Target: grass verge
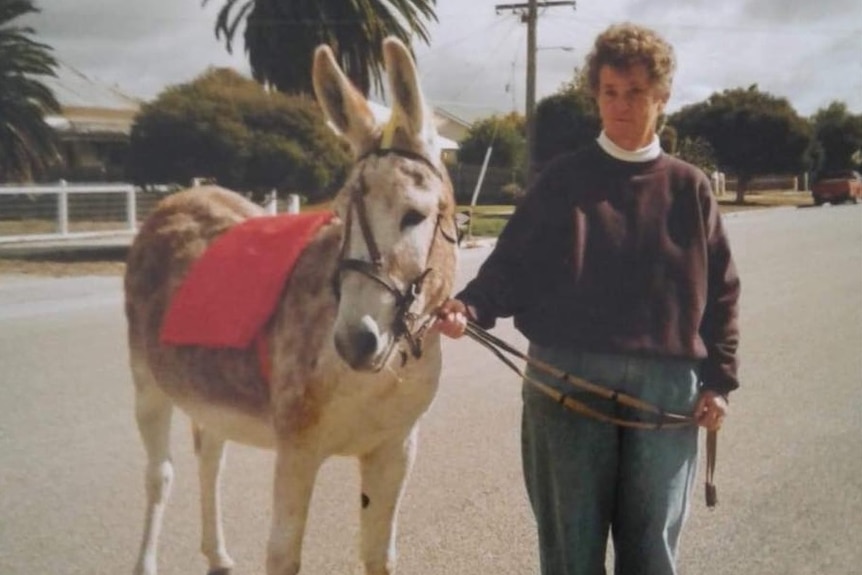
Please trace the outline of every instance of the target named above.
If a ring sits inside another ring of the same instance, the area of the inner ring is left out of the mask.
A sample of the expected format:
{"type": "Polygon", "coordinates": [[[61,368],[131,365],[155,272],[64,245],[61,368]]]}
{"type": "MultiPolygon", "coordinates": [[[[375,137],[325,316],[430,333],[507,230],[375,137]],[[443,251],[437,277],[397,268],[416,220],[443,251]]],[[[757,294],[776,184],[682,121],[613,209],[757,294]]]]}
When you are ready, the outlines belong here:
{"type": "MultiPolygon", "coordinates": [[[[730,192],[718,198],[719,208],[722,213],[727,213],[777,207],[803,207],[812,206],[813,202],[809,192],[785,191],[776,190],[761,192],[751,192],[746,195],[745,201],[741,204],[737,204],[734,192],[730,192]]],[[[473,237],[497,237],[513,212],[513,206],[503,205],[483,205],[475,207],[473,214],[472,233],[473,237]]],[[[460,207],[459,211],[468,213],[469,207],[460,207]]]]}
{"type": "MultiPolygon", "coordinates": [[[[121,275],[125,268],[126,249],[113,249],[96,251],[78,250],[65,250],[53,252],[39,252],[25,256],[12,256],[0,255],[0,274],[25,274],[57,277],[75,275],[121,275]]],[[[735,194],[731,193],[717,199],[722,213],[778,207],[804,207],[814,205],[809,192],[778,191],[748,193],[744,204],[735,204],[735,194]]],[[[473,216],[472,235],[478,238],[497,237],[514,210],[512,205],[482,205],[475,208],[473,216]]],[[[468,212],[468,206],[459,207],[459,212],[468,212]]]]}

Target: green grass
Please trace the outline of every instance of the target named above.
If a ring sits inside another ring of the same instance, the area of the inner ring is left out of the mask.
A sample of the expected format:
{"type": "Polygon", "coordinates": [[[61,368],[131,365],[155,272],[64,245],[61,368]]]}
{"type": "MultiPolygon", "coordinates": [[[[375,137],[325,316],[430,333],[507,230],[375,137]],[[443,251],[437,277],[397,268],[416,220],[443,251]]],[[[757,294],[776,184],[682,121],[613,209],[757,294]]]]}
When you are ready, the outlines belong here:
{"type": "MultiPolygon", "coordinates": [[[[476,206],[473,211],[472,222],[469,231],[473,237],[497,237],[500,233],[514,210],[514,206],[506,205],[484,205],[482,206],[476,206]]],[[[470,211],[468,206],[459,206],[458,211],[466,214],[470,211]]],[[[468,229],[463,231],[467,233],[468,229]]]]}
{"type": "Polygon", "coordinates": [[[719,206],[722,213],[774,207],[801,207],[813,205],[813,200],[810,192],[802,191],[771,190],[767,191],[748,192],[745,197],[745,201],[741,204],[736,204],[736,192],[729,191],[723,196],[718,197],[719,206]]]}
{"type": "Polygon", "coordinates": [[[472,227],[470,231],[474,237],[497,237],[500,233],[508,221],[509,216],[497,215],[499,216],[484,216],[474,219],[472,227]]]}
{"type": "MultiPolygon", "coordinates": [[[[748,193],[743,204],[735,204],[735,192],[729,192],[718,198],[719,208],[722,213],[777,207],[801,207],[813,205],[810,192],[804,192],[775,190],[769,191],[748,193]]],[[[514,210],[514,206],[508,205],[483,205],[475,207],[473,214],[472,237],[497,237],[505,225],[514,210]]],[[[469,212],[469,206],[459,206],[458,211],[464,213],[469,212]]]]}

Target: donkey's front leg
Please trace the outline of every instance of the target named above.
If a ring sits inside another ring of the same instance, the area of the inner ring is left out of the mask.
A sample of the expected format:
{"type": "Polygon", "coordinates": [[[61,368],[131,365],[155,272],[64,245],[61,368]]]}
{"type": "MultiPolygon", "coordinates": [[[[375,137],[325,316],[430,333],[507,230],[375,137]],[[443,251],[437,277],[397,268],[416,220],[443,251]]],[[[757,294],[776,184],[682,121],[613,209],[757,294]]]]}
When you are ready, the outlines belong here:
{"type": "Polygon", "coordinates": [[[395,544],[397,512],[407,477],[412,466],[415,455],[418,427],[414,426],[408,435],[388,441],[373,451],[361,457],[362,497],[361,526],[361,552],[367,575],[390,575],[395,572],[396,554],[395,544]]]}
{"type": "Polygon", "coordinates": [[[275,469],[273,515],[267,555],[267,575],[295,575],[300,572],[302,542],[315,479],[321,463],[320,457],[303,451],[286,441],[280,441],[277,449],[275,469]]]}

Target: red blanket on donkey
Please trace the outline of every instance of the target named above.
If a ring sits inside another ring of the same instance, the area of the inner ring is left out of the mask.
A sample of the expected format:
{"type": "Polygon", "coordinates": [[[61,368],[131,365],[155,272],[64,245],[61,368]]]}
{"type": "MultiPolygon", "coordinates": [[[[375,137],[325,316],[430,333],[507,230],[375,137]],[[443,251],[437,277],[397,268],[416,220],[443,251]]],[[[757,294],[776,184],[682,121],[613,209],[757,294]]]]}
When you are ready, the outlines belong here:
{"type": "Polygon", "coordinates": [[[335,216],[330,212],[316,212],[308,214],[271,216],[252,218],[230,229],[213,241],[202,256],[192,266],[183,282],[174,294],[162,326],[161,341],[168,344],[246,349],[250,346],[273,312],[279,296],[299,256],[316,231],[335,216]]]}

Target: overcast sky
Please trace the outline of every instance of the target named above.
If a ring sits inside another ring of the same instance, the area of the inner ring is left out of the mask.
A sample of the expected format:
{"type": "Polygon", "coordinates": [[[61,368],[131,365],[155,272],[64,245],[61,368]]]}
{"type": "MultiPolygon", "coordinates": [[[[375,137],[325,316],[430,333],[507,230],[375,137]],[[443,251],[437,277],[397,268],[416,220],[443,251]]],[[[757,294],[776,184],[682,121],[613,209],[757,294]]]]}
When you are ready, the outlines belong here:
{"type": "MultiPolygon", "coordinates": [[[[676,47],[678,66],[669,111],[701,100],[715,91],[758,84],[761,89],[789,99],[800,114],[808,115],[835,100],[845,101],[853,112],[862,114],[862,1],[852,0],[579,0],[577,8],[557,7],[541,11],[538,33],[538,97],[553,93],[583,61],[596,34],[613,22],[628,20],[654,27],[676,47]]],[[[31,21],[40,40],[52,46],[58,59],[97,80],[138,98],[151,99],[168,85],[189,81],[210,66],[229,66],[249,72],[241,39],[231,56],[213,34],[216,13],[225,0],[213,0],[203,9],[200,0],[36,0],[43,12],[31,21]]],[[[416,46],[424,88],[432,104],[456,104],[462,109],[505,112],[524,109],[526,28],[512,12],[495,13],[496,0],[437,0],[438,23],[431,25],[431,46],[416,46]]]]}

